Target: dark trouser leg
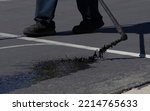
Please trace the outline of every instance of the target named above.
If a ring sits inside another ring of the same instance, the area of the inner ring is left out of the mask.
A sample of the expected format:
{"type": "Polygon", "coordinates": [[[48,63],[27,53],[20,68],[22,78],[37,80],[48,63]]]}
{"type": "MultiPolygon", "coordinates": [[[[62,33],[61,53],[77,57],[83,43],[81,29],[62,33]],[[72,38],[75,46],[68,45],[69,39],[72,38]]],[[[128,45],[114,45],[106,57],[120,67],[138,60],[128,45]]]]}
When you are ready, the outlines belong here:
{"type": "Polygon", "coordinates": [[[35,20],[41,22],[48,23],[52,21],[54,17],[55,13],[55,11],[57,3],[58,0],[36,0],[36,7],[35,20]]]}
{"type": "Polygon", "coordinates": [[[77,0],[77,2],[78,8],[82,16],[83,20],[80,24],[73,27],[72,32],[76,34],[87,33],[91,33],[95,31],[97,30],[95,29],[101,28],[104,24],[104,22],[103,22],[101,14],[99,13],[98,6],[98,0],[77,0]]]}
{"type": "Polygon", "coordinates": [[[96,20],[97,21],[102,20],[102,17],[100,13],[99,14],[98,5],[98,0],[77,0],[77,2],[78,8],[83,18],[83,20],[87,20],[90,19],[95,21],[96,20]]]}
{"type": "Polygon", "coordinates": [[[101,14],[99,13],[98,6],[98,0],[89,0],[89,5],[91,16],[92,19],[95,20],[101,20],[102,18],[101,14]]]}

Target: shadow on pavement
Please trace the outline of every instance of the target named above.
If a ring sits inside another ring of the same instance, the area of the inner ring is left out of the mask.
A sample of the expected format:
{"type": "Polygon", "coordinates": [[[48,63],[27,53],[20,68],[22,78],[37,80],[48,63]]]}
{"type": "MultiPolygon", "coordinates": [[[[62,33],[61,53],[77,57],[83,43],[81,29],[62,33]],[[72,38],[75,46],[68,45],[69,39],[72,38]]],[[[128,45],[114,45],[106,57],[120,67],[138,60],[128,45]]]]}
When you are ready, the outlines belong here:
{"type": "MultiPolygon", "coordinates": [[[[145,48],[144,35],[146,34],[150,34],[150,22],[146,22],[142,23],[136,24],[125,26],[123,26],[123,30],[127,33],[134,33],[139,34],[139,41],[140,53],[140,57],[143,58],[146,56],[145,48]]],[[[118,33],[115,27],[103,27],[105,28],[98,29],[97,32],[100,33],[118,33]]],[[[62,32],[57,32],[57,35],[62,36],[63,36],[76,35],[71,32],[73,31],[64,31],[62,32]]]]}
{"type": "MultiPolygon", "coordinates": [[[[150,34],[150,22],[143,22],[145,23],[141,23],[127,26],[123,26],[123,30],[127,33],[134,33],[139,34],[139,39],[140,53],[140,57],[145,57],[146,54],[145,49],[144,35],[146,34],[150,34]]],[[[98,32],[103,33],[117,33],[117,31],[115,27],[105,27],[100,29],[99,28],[98,32]]]]}

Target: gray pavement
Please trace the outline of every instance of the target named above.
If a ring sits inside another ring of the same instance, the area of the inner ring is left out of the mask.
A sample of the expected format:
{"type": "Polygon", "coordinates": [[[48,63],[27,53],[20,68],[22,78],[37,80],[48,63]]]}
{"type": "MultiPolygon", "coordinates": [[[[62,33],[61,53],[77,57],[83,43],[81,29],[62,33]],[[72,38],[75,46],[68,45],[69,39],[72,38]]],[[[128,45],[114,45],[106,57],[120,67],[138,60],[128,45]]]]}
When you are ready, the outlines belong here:
{"type": "Polygon", "coordinates": [[[139,88],[134,88],[130,90],[123,93],[124,94],[150,94],[150,85],[145,85],[147,86],[137,87],[139,88]]]}
{"type": "MultiPolygon", "coordinates": [[[[60,77],[47,78],[43,80],[39,79],[37,74],[33,74],[33,65],[48,60],[52,61],[77,57],[77,58],[90,56],[93,54],[94,50],[73,47],[64,45],[66,43],[74,44],[99,48],[108,43],[120,37],[120,35],[116,33],[115,29],[109,18],[100,6],[100,10],[104,18],[105,24],[103,28],[99,30],[95,33],[89,34],[74,35],[70,32],[73,26],[79,23],[81,19],[80,15],[78,11],[74,0],[60,0],[56,11],[56,15],[55,19],[57,28],[56,29],[58,34],[54,36],[38,38],[34,40],[29,40],[30,38],[25,39],[15,38],[15,36],[22,35],[22,30],[27,26],[34,23],[33,21],[35,5],[35,0],[10,0],[12,1],[0,2],[0,70],[0,93],[69,93],[121,93],[128,90],[142,85],[149,84],[150,80],[150,57],[149,59],[150,49],[149,45],[150,41],[149,35],[150,24],[149,5],[150,1],[146,0],[131,0],[133,1],[125,0],[114,0],[116,1],[105,0],[109,6],[116,17],[123,26],[129,37],[127,41],[121,43],[112,49],[118,51],[124,51],[127,53],[106,53],[104,60],[99,60],[93,63],[87,64],[89,66],[82,69],[82,68],[75,71],[71,71],[65,75],[60,77]],[[140,58],[135,55],[139,55],[144,49],[148,55],[147,58],[140,58]],[[57,43],[49,43],[52,41],[64,43],[63,46],[57,43]],[[131,56],[125,55],[129,52],[135,53],[131,56]],[[140,43],[143,44],[140,48],[140,43]],[[43,39],[47,41],[42,42],[43,39]]],[[[62,67],[67,69],[66,66],[62,67]]]]}

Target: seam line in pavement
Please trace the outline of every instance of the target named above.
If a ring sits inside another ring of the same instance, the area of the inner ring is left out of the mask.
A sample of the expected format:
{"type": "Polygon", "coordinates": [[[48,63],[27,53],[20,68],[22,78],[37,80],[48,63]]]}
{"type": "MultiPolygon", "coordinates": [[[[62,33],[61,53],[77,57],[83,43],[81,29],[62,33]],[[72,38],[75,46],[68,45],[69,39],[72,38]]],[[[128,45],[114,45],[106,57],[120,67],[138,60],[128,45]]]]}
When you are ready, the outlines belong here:
{"type": "MultiPolygon", "coordinates": [[[[37,38],[26,37],[18,35],[11,34],[5,33],[0,33],[0,36],[4,38],[13,38],[23,40],[35,42],[44,43],[48,45],[57,45],[76,48],[82,49],[95,51],[100,49],[100,48],[88,46],[75,44],[63,42],[61,42],[49,40],[37,38]]],[[[110,49],[106,51],[109,53],[122,55],[135,57],[139,57],[140,54],[138,53],[124,51],[114,50],[110,50],[110,49]]],[[[146,53],[145,58],[150,58],[150,56],[148,53],[147,55],[146,53]]]]}

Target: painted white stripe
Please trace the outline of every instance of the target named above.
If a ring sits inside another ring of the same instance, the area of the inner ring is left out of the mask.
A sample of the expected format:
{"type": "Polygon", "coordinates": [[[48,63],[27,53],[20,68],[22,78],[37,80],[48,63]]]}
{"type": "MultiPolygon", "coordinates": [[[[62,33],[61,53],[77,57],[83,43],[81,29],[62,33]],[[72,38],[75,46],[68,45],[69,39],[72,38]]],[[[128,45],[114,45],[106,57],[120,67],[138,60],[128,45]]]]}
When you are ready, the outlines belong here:
{"type": "MultiPolygon", "coordinates": [[[[63,46],[76,48],[90,50],[95,51],[100,49],[100,48],[88,46],[75,44],[70,43],[62,42],[55,41],[42,39],[36,38],[27,37],[23,37],[16,35],[4,33],[0,33],[0,36],[7,37],[5,38],[11,37],[9,38],[14,38],[19,37],[17,39],[25,40],[30,41],[38,42],[41,43],[45,43],[50,45],[54,44],[55,45],[59,45],[63,46]]],[[[129,52],[124,51],[112,50],[107,50],[108,53],[116,54],[129,56],[138,57],[139,57],[140,54],[139,53],[129,52]]],[[[148,54],[147,53],[146,58],[150,58],[150,55],[148,54]]]]}
{"type": "Polygon", "coordinates": [[[12,34],[4,33],[0,33],[1,38],[2,37],[4,37],[11,38],[18,37],[20,36],[12,34]]]}
{"type": "Polygon", "coordinates": [[[48,44],[60,45],[63,46],[76,48],[90,50],[99,50],[99,48],[87,46],[74,44],[62,42],[55,41],[42,39],[37,38],[39,39],[35,38],[23,37],[22,38],[18,38],[20,39],[29,41],[40,42],[48,44]]]}
{"type": "Polygon", "coordinates": [[[0,50],[13,48],[18,48],[22,47],[35,46],[46,45],[48,44],[41,43],[37,43],[35,44],[26,44],[18,45],[8,46],[0,47],[0,50]]]}
{"type": "Polygon", "coordinates": [[[139,53],[128,52],[124,51],[112,50],[107,50],[108,53],[119,54],[120,55],[124,55],[136,57],[139,57],[139,53]]]}

